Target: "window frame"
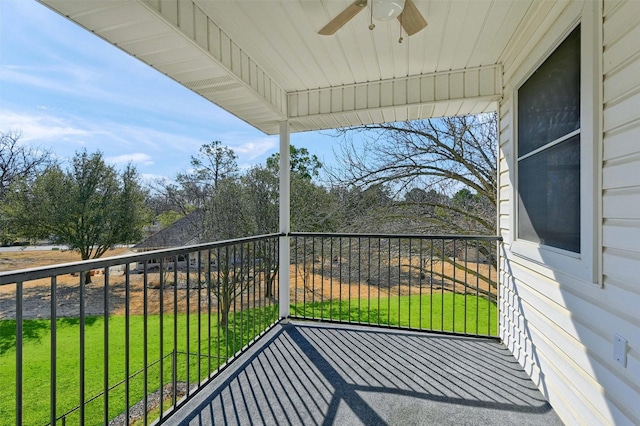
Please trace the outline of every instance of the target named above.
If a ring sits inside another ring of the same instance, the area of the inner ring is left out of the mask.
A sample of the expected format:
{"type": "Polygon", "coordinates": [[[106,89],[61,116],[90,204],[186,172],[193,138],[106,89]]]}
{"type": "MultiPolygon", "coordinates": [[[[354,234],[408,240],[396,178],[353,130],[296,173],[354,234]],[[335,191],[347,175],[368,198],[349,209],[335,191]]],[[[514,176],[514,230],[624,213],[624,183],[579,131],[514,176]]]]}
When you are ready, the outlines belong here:
{"type": "Polygon", "coordinates": [[[546,50],[535,49],[531,63],[526,63],[526,69],[513,88],[511,105],[513,113],[512,124],[513,153],[510,164],[513,171],[513,181],[511,211],[511,252],[530,268],[546,276],[555,277],[557,272],[591,282],[602,284],[601,268],[603,255],[595,249],[601,244],[602,202],[601,165],[602,149],[602,12],[598,2],[585,2],[577,19],[573,19],[560,31],[549,33],[543,39],[546,43],[546,50]],[[518,147],[518,91],[534,73],[578,26],[580,26],[580,141],[580,253],[570,251],[522,239],[518,235],[519,194],[518,171],[519,162],[518,147]]]}

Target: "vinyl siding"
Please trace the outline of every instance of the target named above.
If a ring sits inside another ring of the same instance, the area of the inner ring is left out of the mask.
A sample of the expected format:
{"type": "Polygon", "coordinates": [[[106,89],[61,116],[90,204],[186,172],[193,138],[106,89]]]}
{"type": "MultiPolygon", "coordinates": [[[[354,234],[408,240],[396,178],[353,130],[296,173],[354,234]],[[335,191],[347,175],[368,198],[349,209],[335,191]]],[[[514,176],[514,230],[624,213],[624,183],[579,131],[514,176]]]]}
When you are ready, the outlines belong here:
{"type": "MultiPolygon", "coordinates": [[[[562,2],[546,6],[546,23],[531,33],[536,38],[512,41],[515,46],[528,43],[531,54],[525,58],[519,53],[503,58],[505,88],[500,107],[499,224],[504,243],[501,262],[500,327],[501,338],[529,373],[566,424],[640,424],[640,122],[640,1],[605,1],[601,20],[595,34],[603,40],[595,46],[597,58],[602,57],[602,74],[595,75],[596,89],[602,76],[602,99],[596,106],[595,116],[602,116],[602,142],[598,136],[582,142],[592,144],[594,156],[593,176],[602,181],[594,203],[594,236],[588,229],[582,234],[595,242],[594,264],[599,265],[593,279],[586,279],[567,262],[567,266],[550,267],[544,262],[531,261],[522,256],[515,233],[515,149],[514,130],[516,89],[543,60],[581,17],[584,5],[580,2],[562,2]],[[616,332],[628,340],[627,364],[624,368],[613,360],[613,343],[616,332]]],[[[588,23],[582,20],[583,34],[588,23]]]]}

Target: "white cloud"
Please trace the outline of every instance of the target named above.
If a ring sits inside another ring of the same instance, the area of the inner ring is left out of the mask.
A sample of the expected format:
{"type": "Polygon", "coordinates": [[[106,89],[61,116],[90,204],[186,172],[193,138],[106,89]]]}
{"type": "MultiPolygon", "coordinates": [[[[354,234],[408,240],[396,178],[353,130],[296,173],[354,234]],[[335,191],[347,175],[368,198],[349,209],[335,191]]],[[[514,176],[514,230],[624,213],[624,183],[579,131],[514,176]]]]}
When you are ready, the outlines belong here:
{"type": "Polygon", "coordinates": [[[118,164],[126,164],[131,163],[145,165],[150,165],[154,164],[152,157],[147,154],[143,153],[132,153],[130,154],[125,154],[114,156],[105,157],[105,161],[109,163],[118,164]]]}
{"type": "Polygon", "coordinates": [[[4,130],[16,130],[22,132],[22,142],[49,142],[57,140],[66,140],[82,138],[90,136],[92,132],[85,128],[75,126],[67,120],[53,115],[43,113],[37,114],[31,114],[17,113],[5,110],[0,110],[0,127],[4,130]]]}
{"type": "Polygon", "coordinates": [[[240,156],[244,157],[248,160],[252,160],[261,157],[266,153],[278,147],[278,139],[275,137],[263,137],[265,138],[260,138],[249,140],[238,145],[231,145],[231,148],[240,156]]]}

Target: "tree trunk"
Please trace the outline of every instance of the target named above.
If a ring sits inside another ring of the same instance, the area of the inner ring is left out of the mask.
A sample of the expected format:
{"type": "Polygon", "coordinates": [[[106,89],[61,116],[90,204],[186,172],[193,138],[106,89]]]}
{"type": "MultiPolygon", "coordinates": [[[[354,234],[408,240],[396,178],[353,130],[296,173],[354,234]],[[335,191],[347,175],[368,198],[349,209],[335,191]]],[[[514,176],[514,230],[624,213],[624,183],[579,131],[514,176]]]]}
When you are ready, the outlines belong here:
{"type": "Polygon", "coordinates": [[[225,328],[228,326],[229,308],[223,304],[221,307],[221,312],[220,325],[225,328]]]}

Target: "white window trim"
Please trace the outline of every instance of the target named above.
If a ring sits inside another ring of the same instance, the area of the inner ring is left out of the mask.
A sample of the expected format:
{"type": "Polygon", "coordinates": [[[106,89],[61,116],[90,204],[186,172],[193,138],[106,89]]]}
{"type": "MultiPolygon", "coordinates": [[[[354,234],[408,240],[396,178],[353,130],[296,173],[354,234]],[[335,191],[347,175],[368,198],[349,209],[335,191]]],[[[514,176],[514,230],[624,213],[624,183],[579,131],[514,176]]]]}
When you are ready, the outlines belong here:
{"type": "Polygon", "coordinates": [[[593,283],[602,284],[602,254],[600,249],[602,236],[602,167],[602,30],[602,11],[600,2],[583,2],[581,17],[570,25],[563,27],[561,33],[547,34],[540,44],[546,42],[547,49],[536,57],[535,63],[527,62],[525,70],[513,90],[512,103],[512,111],[514,111],[512,136],[514,153],[511,166],[516,180],[512,193],[511,214],[512,239],[511,244],[511,252],[525,262],[529,268],[548,276],[553,276],[555,270],[593,283]],[[518,185],[517,122],[518,90],[579,24],[581,28],[581,78],[580,173],[581,188],[580,199],[581,218],[580,223],[581,235],[580,254],[518,238],[518,185]]]}

